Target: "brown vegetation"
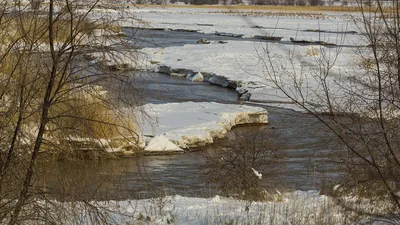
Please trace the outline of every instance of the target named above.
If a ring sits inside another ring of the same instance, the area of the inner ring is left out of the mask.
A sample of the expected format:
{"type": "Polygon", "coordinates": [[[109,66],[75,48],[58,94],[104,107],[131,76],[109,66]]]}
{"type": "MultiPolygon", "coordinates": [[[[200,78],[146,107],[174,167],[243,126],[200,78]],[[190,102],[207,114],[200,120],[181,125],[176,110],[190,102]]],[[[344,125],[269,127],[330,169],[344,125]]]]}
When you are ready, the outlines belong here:
{"type": "Polygon", "coordinates": [[[130,85],[127,76],[113,71],[104,71],[98,66],[85,63],[85,55],[89,52],[112,52],[115,56],[124,44],[124,52],[130,51],[121,36],[97,36],[93,34],[99,29],[107,33],[114,33],[122,31],[118,24],[118,18],[94,17],[90,16],[95,8],[104,8],[107,1],[95,1],[83,7],[78,1],[69,1],[65,2],[50,0],[48,4],[36,5],[32,8],[15,1],[13,6],[8,6],[6,1],[0,1],[0,44],[0,103],[0,200],[0,223],[15,224],[23,224],[28,221],[48,222],[44,211],[33,214],[33,208],[40,205],[38,201],[52,202],[46,197],[46,187],[33,187],[39,154],[43,152],[54,152],[67,155],[82,148],[102,147],[107,148],[126,148],[130,146],[137,146],[139,137],[132,119],[123,108],[135,106],[133,101],[121,101],[115,93],[123,85],[130,85]],[[103,46],[113,37],[113,46],[103,46]]]}
{"type": "Polygon", "coordinates": [[[276,145],[271,142],[269,133],[267,129],[261,129],[255,133],[250,133],[240,130],[233,130],[228,136],[228,141],[225,141],[222,147],[216,148],[208,153],[205,158],[205,171],[203,175],[206,181],[216,185],[218,190],[222,190],[222,195],[234,196],[245,200],[256,201],[265,200],[270,197],[262,186],[268,183],[271,188],[276,181],[278,172],[283,167],[282,160],[284,155],[276,145]]]}
{"type": "Polygon", "coordinates": [[[301,71],[288,68],[283,69],[290,77],[285,81],[280,77],[282,70],[269,57],[268,48],[265,49],[267,56],[264,60],[266,69],[266,78],[270,80],[288,97],[309,113],[313,115],[336,135],[347,152],[345,156],[333,158],[332,160],[340,160],[349,174],[344,184],[343,193],[348,190],[346,194],[350,194],[359,201],[368,198],[374,199],[378,197],[385,200],[387,205],[392,205],[390,211],[380,212],[375,217],[390,217],[398,220],[400,209],[400,198],[399,194],[400,180],[400,128],[399,118],[400,106],[400,45],[399,26],[400,14],[397,7],[400,3],[396,0],[389,3],[377,0],[374,5],[361,3],[360,8],[362,17],[354,21],[359,28],[368,46],[354,50],[354,58],[359,59],[359,64],[355,63],[350,73],[337,75],[333,72],[333,68],[342,51],[339,47],[333,51],[320,47],[319,54],[315,57],[318,67],[310,67],[303,65],[301,71]],[[305,81],[318,83],[318,87],[312,88],[311,92],[305,88],[309,84],[305,81]],[[341,77],[333,82],[329,79],[333,77],[341,77]],[[315,94],[309,97],[306,92],[315,94]]]}

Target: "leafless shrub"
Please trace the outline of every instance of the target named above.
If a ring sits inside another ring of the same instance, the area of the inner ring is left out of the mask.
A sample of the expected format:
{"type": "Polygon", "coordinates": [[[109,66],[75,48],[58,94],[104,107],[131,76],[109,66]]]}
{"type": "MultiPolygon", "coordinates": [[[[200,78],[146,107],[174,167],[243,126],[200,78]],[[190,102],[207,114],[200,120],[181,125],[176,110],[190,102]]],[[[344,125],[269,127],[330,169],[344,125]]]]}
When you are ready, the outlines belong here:
{"type": "Polygon", "coordinates": [[[253,133],[248,133],[244,131],[233,131],[230,135],[227,142],[220,148],[214,150],[205,156],[206,162],[206,171],[204,175],[207,181],[216,185],[222,190],[225,195],[230,195],[237,196],[242,199],[249,200],[262,200],[266,198],[263,188],[261,187],[262,181],[269,180],[267,181],[273,183],[273,177],[282,166],[281,163],[283,156],[278,147],[272,143],[266,130],[253,133]]]}
{"type": "MultiPolygon", "coordinates": [[[[124,108],[134,106],[135,102],[131,99],[119,99],[117,93],[121,85],[129,85],[129,80],[127,76],[117,72],[103,69],[97,65],[93,65],[85,61],[85,55],[93,53],[108,54],[110,61],[120,58],[122,50],[127,61],[135,62],[137,55],[130,44],[120,35],[121,29],[119,25],[120,14],[111,15],[114,2],[105,0],[81,3],[81,1],[32,1],[30,6],[23,1],[14,1],[15,4],[9,5],[9,1],[3,0],[0,4],[5,7],[0,10],[0,56],[2,60],[0,67],[0,147],[0,219],[0,223],[15,224],[22,224],[26,221],[45,221],[49,218],[45,210],[34,213],[32,209],[42,201],[55,203],[47,198],[45,189],[33,185],[36,175],[36,165],[42,152],[63,152],[74,142],[86,142],[110,146],[136,145],[138,135],[134,124],[126,122],[128,118],[124,108]],[[105,13],[97,13],[101,9],[105,13]]],[[[124,19],[135,19],[126,14],[124,19]]],[[[96,213],[97,207],[90,208],[96,213]]],[[[81,148],[94,148],[90,145],[81,148]]]]}
{"type": "Polygon", "coordinates": [[[357,193],[355,197],[360,199],[367,198],[381,198],[386,203],[393,206],[390,211],[380,212],[376,216],[396,216],[400,210],[400,200],[398,194],[400,181],[399,122],[399,113],[400,73],[399,64],[400,60],[398,26],[399,13],[396,13],[398,1],[389,2],[375,1],[376,9],[371,8],[369,3],[361,2],[360,9],[362,17],[354,21],[363,35],[363,40],[367,42],[366,46],[355,49],[354,58],[360,58],[359,63],[355,63],[354,73],[345,78],[337,79],[334,84],[329,82],[334,73],[332,69],[341,53],[341,48],[328,50],[321,47],[318,55],[314,56],[318,64],[318,68],[309,67],[303,64],[301,70],[295,71],[293,65],[293,57],[291,57],[288,68],[277,65],[271,60],[268,48],[265,49],[266,55],[265,66],[267,70],[267,78],[275,84],[282,92],[306,111],[312,114],[330,129],[341,141],[344,147],[348,150],[348,155],[340,158],[350,174],[345,184],[352,194],[357,193]],[[312,90],[313,96],[307,95],[306,87],[309,83],[306,80],[318,83],[318,87],[312,90]],[[283,74],[288,75],[288,79],[284,80],[281,76],[283,74]]]}

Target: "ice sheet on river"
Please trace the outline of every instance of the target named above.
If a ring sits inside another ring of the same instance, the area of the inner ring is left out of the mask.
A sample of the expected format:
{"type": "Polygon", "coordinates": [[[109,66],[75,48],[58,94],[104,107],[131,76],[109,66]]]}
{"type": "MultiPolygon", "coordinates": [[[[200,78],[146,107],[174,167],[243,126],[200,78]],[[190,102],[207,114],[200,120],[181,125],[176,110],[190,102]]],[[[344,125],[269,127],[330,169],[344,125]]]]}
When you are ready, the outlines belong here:
{"type": "Polygon", "coordinates": [[[211,102],[185,102],[181,103],[155,104],[148,104],[144,106],[145,111],[150,117],[150,119],[141,118],[138,122],[141,126],[148,143],[144,150],[151,151],[179,151],[183,148],[188,148],[202,146],[209,143],[212,143],[214,139],[223,137],[233,126],[252,123],[264,124],[268,122],[267,112],[264,108],[241,105],[223,104],[211,102]]]}
{"type": "MultiPolygon", "coordinates": [[[[196,30],[201,33],[213,34],[219,32],[234,34],[241,34],[245,37],[253,37],[256,35],[271,35],[283,37],[282,40],[289,41],[289,37],[314,41],[324,41],[337,44],[362,45],[363,43],[358,36],[353,33],[345,33],[350,31],[359,32],[359,28],[354,23],[354,17],[359,16],[357,13],[339,12],[287,12],[278,10],[274,11],[270,11],[246,12],[242,10],[237,10],[229,8],[203,9],[146,7],[148,8],[133,9],[126,11],[140,16],[143,21],[147,21],[145,25],[135,24],[139,26],[168,29],[196,30]],[[322,30],[326,32],[316,32],[322,30]]],[[[120,23],[125,26],[131,26],[135,23],[128,19],[125,20],[120,23]]]]}
{"type": "MultiPolygon", "coordinates": [[[[321,61],[321,54],[328,60],[335,61],[335,65],[330,68],[330,76],[326,77],[326,82],[332,92],[332,96],[340,96],[342,83],[348,81],[348,77],[353,74],[357,64],[357,58],[354,54],[353,49],[342,49],[340,57],[336,58],[336,49],[321,46],[317,47],[313,46],[291,46],[275,43],[266,44],[243,41],[228,41],[228,44],[218,45],[190,45],[162,48],[148,48],[143,50],[153,60],[174,69],[179,68],[190,69],[197,72],[210,72],[225,77],[227,80],[240,82],[252,95],[251,100],[261,102],[272,104],[280,103],[282,107],[292,108],[293,101],[287,97],[283,92],[276,87],[275,82],[296,93],[296,90],[293,84],[301,82],[306,85],[299,86],[308,101],[320,102],[321,94],[321,85],[315,74],[319,70],[321,61]],[[274,69],[272,71],[269,62],[273,62],[274,69]]],[[[148,65],[147,68],[153,66],[157,70],[157,65],[148,65]]]]}

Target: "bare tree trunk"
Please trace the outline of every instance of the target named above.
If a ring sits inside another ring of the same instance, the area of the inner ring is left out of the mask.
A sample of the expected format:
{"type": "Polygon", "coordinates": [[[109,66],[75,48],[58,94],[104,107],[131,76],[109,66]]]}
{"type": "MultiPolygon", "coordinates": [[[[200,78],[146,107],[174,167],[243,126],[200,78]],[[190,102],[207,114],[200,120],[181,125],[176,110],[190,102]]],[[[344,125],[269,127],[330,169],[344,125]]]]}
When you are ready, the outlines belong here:
{"type": "Polygon", "coordinates": [[[54,86],[55,78],[57,74],[57,63],[58,57],[56,54],[54,47],[54,41],[53,20],[54,0],[50,0],[49,5],[48,31],[49,35],[49,42],[51,51],[52,61],[52,67],[49,79],[43,101],[42,110],[40,121],[40,125],[32,153],[30,162],[26,172],[25,178],[22,189],[10,220],[8,224],[13,225],[17,223],[21,210],[25,203],[28,197],[29,190],[31,186],[31,183],[38,154],[42,144],[43,138],[44,133],[48,122],[48,115],[51,104],[51,94],[54,86]]]}

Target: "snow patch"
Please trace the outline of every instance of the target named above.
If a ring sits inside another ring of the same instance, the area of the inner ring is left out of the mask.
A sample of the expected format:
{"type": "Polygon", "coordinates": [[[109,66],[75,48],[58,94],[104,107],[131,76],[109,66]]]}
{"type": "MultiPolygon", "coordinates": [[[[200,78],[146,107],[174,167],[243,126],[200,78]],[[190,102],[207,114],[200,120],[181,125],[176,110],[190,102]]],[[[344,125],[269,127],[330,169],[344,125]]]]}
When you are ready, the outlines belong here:
{"type": "Polygon", "coordinates": [[[142,128],[142,132],[145,137],[155,137],[156,140],[148,140],[147,150],[153,151],[157,150],[161,151],[176,150],[176,148],[173,144],[182,149],[203,146],[213,142],[215,138],[222,138],[232,127],[242,124],[249,124],[253,123],[264,124],[268,123],[268,113],[264,108],[242,105],[223,104],[211,102],[184,102],[182,103],[154,104],[147,104],[143,106],[144,110],[149,114],[151,120],[139,118],[138,121],[142,128]],[[165,143],[165,146],[160,145],[160,143],[165,143]],[[166,139],[170,141],[166,143],[166,139]]]}
{"type": "Polygon", "coordinates": [[[180,152],[178,151],[183,151],[182,149],[173,143],[166,137],[162,135],[160,135],[150,140],[150,141],[147,145],[144,150],[147,151],[175,151],[180,152]]]}

